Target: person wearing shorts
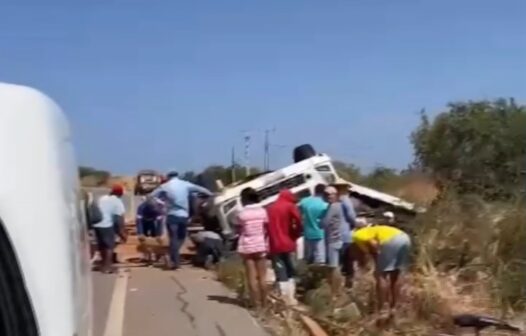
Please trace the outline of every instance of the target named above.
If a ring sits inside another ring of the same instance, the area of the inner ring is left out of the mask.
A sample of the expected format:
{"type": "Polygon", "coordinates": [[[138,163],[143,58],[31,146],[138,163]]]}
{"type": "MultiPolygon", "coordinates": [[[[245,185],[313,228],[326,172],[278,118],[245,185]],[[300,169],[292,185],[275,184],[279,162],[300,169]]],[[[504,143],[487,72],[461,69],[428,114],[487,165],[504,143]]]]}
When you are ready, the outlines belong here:
{"type": "Polygon", "coordinates": [[[384,307],[384,303],[389,301],[390,314],[393,314],[399,298],[401,278],[400,273],[406,269],[410,253],[411,245],[410,237],[406,233],[399,229],[391,226],[383,225],[378,225],[357,229],[353,234],[353,245],[362,257],[366,254],[371,255],[375,262],[375,274],[377,293],[377,305],[378,311],[382,311],[384,307]]]}
{"type": "Polygon", "coordinates": [[[302,219],[304,239],[305,259],[308,264],[325,264],[326,260],[326,253],[325,234],[321,222],[324,217],[328,207],[327,203],[324,199],[324,194],[326,186],[323,184],[319,184],[315,186],[315,195],[303,198],[299,203],[299,207],[302,219]]]}
{"type": "Polygon", "coordinates": [[[325,230],[325,237],[327,244],[327,264],[331,269],[329,276],[329,282],[331,285],[333,297],[339,292],[340,274],[340,255],[343,244],[342,235],[342,226],[344,222],[342,203],[339,200],[339,195],[337,190],[334,186],[330,186],[325,189],[326,198],[329,204],[328,209],[322,221],[323,226],[325,230]]]}
{"type": "Polygon", "coordinates": [[[266,280],[267,258],[268,248],[266,238],[268,219],[267,211],[259,204],[259,197],[256,191],[251,188],[246,188],[241,191],[241,202],[243,207],[236,216],[236,221],[239,237],[237,250],[243,259],[247,276],[252,304],[257,308],[265,306],[267,297],[266,280]]]}
{"type": "Polygon", "coordinates": [[[97,202],[98,207],[102,215],[102,220],[94,225],[93,226],[101,259],[101,271],[104,273],[113,273],[115,270],[113,266],[115,242],[116,234],[118,234],[123,242],[127,239],[124,226],[124,220],[125,208],[121,198],[124,192],[123,186],[118,185],[114,185],[109,195],[105,195],[99,198],[97,202]]]}

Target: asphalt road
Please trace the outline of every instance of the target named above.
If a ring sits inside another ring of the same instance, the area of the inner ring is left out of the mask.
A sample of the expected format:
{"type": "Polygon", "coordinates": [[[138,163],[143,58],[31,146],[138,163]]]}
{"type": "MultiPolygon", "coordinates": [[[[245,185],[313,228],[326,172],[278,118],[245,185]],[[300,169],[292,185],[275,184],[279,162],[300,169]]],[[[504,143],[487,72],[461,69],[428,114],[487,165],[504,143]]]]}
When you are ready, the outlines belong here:
{"type": "Polygon", "coordinates": [[[93,272],[94,296],[94,336],[141,336],[145,335],[160,336],[266,336],[267,334],[247,311],[238,305],[231,292],[213,279],[211,274],[206,271],[189,267],[174,271],[165,271],[155,268],[137,267],[120,269],[117,275],[107,275],[93,272]]]}

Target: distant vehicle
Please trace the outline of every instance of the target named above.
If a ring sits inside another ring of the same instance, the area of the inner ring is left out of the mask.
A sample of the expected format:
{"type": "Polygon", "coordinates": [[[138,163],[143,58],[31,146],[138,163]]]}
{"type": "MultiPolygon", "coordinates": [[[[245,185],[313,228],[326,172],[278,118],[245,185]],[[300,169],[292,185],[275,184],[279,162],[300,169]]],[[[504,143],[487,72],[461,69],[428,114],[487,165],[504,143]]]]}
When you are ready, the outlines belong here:
{"type": "Polygon", "coordinates": [[[91,336],[92,328],[91,283],[87,229],[71,135],[68,123],[59,107],[45,95],[31,88],[0,83],[0,176],[5,176],[0,186],[0,335],[21,336],[91,336]]]}
{"type": "Polygon", "coordinates": [[[163,182],[163,178],[161,174],[160,174],[154,170],[140,170],[136,177],[135,195],[144,195],[148,194],[158,187],[163,182]]]}

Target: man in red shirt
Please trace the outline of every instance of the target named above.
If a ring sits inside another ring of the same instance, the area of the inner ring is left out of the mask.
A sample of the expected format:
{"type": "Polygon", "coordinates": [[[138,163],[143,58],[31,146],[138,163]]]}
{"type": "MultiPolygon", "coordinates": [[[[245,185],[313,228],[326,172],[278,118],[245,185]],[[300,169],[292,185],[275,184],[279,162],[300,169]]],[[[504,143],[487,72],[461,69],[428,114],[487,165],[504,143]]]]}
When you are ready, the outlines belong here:
{"type": "Polygon", "coordinates": [[[296,249],[296,240],[301,236],[302,228],[300,212],[296,204],[295,196],[288,190],[282,190],[279,195],[277,201],[267,208],[268,220],[269,251],[272,259],[273,266],[279,286],[282,297],[289,304],[297,304],[295,297],[295,268],[293,262],[293,254],[296,249]]]}

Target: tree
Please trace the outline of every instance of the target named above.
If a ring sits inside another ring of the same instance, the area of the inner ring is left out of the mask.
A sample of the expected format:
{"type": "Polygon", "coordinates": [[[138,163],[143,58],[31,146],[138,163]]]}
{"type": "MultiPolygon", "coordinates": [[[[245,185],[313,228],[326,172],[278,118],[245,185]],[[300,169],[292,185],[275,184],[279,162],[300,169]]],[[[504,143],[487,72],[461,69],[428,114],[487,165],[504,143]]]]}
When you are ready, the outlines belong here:
{"type": "Polygon", "coordinates": [[[99,186],[103,185],[108,181],[111,176],[110,172],[93,168],[92,167],[80,166],[79,169],[79,176],[81,180],[83,185],[88,186],[99,186]]]}
{"type": "MultiPolygon", "coordinates": [[[[199,173],[196,173],[192,171],[185,172],[182,178],[189,181],[203,186],[211,190],[217,190],[216,180],[220,180],[225,186],[234,182],[240,181],[247,178],[246,170],[243,166],[236,165],[228,167],[220,165],[213,165],[209,166],[199,173]],[[235,177],[235,181],[232,178],[235,177]]],[[[262,171],[257,168],[252,167],[249,171],[250,175],[258,174],[262,171]]]]}
{"type": "Polygon", "coordinates": [[[414,149],[416,166],[431,173],[442,188],[450,186],[463,193],[476,193],[488,198],[506,198],[514,194],[524,187],[523,174],[526,163],[526,107],[517,105],[514,100],[499,99],[495,101],[462,102],[449,104],[447,110],[439,114],[432,121],[422,110],[420,126],[410,135],[414,149]]]}
{"type": "Polygon", "coordinates": [[[363,183],[371,188],[380,190],[386,192],[393,192],[397,191],[401,187],[403,182],[403,178],[396,169],[394,169],[382,166],[377,166],[364,178],[363,183]]]}
{"type": "Polygon", "coordinates": [[[359,167],[351,163],[346,163],[341,161],[335,160],[334,159],[333,164],[333,165],[337,172],[340,177],[350,182],[359,183],[363,180],[363,177],[359,167]]]}

